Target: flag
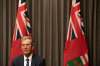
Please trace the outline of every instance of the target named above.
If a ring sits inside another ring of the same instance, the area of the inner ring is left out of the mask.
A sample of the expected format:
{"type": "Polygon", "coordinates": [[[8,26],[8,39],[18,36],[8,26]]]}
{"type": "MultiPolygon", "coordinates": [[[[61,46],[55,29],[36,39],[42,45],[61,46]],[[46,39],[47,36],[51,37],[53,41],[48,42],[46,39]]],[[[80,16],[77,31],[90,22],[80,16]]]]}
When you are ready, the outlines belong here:
{"type": "Polygon", "coordinates": [[[72,4],[70,14],[70,18],[68,28],[67,36],[65,44],[64,53],[64,66],[88,66],[89,61],[88,58],[88,52],[87,43],[85,37],[83,27],[84,29],[84,27],[81,15],[80,6],[80,1],[78,0],[72,0],[72,4]]]}
{"type": "Polygon", "coordinates": [[[31,29],[32,31],[31,26],[31,24],[28,13],[28,9],[27,5],[26,0],[19,0],[18,7],[16,15],[16,19],[14,31],[12,41],[10,53],[10,60],[9,64],[11,64],[14,59],[18,56],[22,54],[20,47],[20,38],[27,35],[27,36],[32,34],[30,33],[32,32],[31,29]]]}

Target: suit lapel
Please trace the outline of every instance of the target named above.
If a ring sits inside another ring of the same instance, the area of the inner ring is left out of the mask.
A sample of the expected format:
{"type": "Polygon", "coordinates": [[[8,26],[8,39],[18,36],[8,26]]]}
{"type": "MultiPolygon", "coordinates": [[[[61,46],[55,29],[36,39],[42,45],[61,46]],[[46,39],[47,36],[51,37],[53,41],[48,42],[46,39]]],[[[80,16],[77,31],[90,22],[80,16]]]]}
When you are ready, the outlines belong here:
{"type": "Polygon", "coordinates": [[[33,55],[32,58],[31,66],[37,66],[35,60],[35,55],[33,55]]]}

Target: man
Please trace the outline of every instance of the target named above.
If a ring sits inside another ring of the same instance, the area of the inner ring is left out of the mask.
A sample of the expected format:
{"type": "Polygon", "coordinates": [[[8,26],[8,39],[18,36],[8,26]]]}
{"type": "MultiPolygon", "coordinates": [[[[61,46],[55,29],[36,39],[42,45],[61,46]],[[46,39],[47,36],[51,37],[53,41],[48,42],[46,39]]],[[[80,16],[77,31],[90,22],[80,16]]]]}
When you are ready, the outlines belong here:
{"type": "Polygon", "coordinates": [[[37,57],[34,52],[33,53],[34,48],[32,44],[32,38],[29,36],[24,36],[23,38],[22,36],[21,43],[21,48],[23,53],[24,54],[18,57],[13,61],[12,66],[44,66],[43,63],[42,57],[41,59],[38,55],[37,57]]]}

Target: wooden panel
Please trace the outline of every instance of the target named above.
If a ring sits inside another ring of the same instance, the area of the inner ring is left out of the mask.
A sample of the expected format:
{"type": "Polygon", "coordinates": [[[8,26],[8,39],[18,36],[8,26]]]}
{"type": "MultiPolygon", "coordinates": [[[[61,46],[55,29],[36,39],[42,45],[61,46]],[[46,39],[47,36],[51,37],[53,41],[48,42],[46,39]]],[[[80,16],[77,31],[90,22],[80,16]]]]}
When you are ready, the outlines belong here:
{"type": "Polygon", "coordinates": [[[97,22],[96,27],[96,59],[97,61],[96,66],[99,66],[100,64],[100,55],[99,57],[100,53],[100,50],[99,52],[100,48],[100,0],[97,0],[97,12],[96,10],[97,17],[96,24],[97,22]]]}
{"type": "Polygon", "coordinates": [[[3,9],[2,11],[3,7],[2,4],[2,0],[0,0],[0,65],[4,64],[3,63],[2,59],[3,60],[2,56],[3,56],[2,52],[3,54],[2,48],[3,50],[3,41],[2,43],[3,39],[3,25],[2,27],[3,19],[3,13],[2,15],[3,9]]]}

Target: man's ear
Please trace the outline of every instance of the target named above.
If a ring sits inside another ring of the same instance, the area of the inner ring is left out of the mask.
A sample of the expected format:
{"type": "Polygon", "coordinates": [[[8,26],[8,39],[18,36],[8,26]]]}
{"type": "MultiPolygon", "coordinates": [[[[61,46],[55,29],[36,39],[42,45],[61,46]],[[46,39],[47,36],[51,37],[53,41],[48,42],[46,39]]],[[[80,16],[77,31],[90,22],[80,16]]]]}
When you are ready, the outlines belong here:
{"type": "Polygon", "coordinates": [[[33,45],[32,48],[33,51],[35,49],[33,45]]]}
{"type": "Polygon", "coordinates": [[[34,46],[32,48],[32,52],[35,53],[36,53],[36,50],[34,46]]]}

